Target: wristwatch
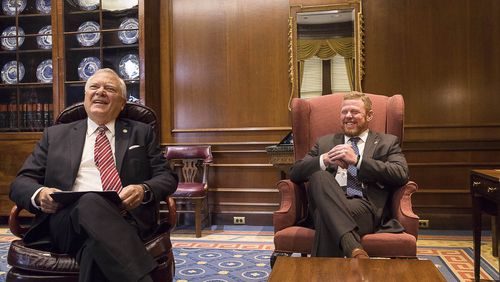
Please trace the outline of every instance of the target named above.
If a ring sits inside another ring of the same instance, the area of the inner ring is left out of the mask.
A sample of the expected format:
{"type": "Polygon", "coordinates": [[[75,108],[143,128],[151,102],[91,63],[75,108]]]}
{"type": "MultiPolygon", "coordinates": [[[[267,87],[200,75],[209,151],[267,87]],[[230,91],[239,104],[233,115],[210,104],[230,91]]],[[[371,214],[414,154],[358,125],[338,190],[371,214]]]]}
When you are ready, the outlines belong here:
{"type": "Polygon", "coordinates": [[[143,189],[144,195],[142,203],[149,203],[151,201],[153,197],[151,189],[148,184],[143,183],[145,184],[141,184],[141,185],[143,189]]]}

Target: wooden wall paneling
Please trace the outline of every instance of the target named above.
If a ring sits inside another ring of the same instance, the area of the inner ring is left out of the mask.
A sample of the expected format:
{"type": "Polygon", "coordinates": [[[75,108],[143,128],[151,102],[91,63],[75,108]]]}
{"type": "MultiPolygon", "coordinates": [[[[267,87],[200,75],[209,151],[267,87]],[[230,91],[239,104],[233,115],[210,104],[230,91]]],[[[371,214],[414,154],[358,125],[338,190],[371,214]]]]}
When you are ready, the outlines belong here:
{"type": "Polygon", "coordinates": [[[213,154],[214,156],[214,162],[210,169],[209,181],[210,189],[210,204],[212,208],[213,220],[216,223],[229,224],[233,222],[232,216],[246,216],[246,224],[261,225],[266,225],[272,222],[271,217],[272,213],[278,208],[279,198],[279,193],[275,186],[276,182],[279,177],[279,171],[270,164],[267,156],[265,150],[244,146],[237,148],[233,145],[227,146],[220,146],[214,146],[213,154]]]}
{"type": "Polygon", "coordinates": [[[158,113],[161,120],[161,131],[160,140],[164,141],[168,139],[166,136],[170,137],[172,129],[172,112],[171,89],[173,84],[172,75],[172,42],[173,40],[171,31],[172,27],[172,18],[171,14],[172,6],[171,0],[160,1],[159,27],[160,45],[159,61],[160,69],[160,101],[161,111],[158,113]]]}
{"type": "MultiPolygon", "coordinates": [[[[496,123],[472,124],[458,124],[441,126],[437,125],[409,125],[405,126],[405,142],[420,141],[440,142],[445,141],[465,141],[469,140],[480,141],[500,141],[500,122],[496,121],[496,123]]],[[[408,108],[408,103],[406,103],[406,104],[408,108]]]]}
{"type": "Polygon", "coordinates": [[[416,209],[421,217],[431,220],[431,227],[470,229],[469,170],[476,168],[500,168],[500,117],[493,108],[499,101],[498,90],[500,86],[499,73],[500,50],[491,47],[498,43],[499,20],[496,16],[499,10],[499,2],[494,0],[476,1],[463,0],[427,1],[410,0],[406,1],[364,0],[365,28],[366,73],[363,85],[366,92],[390,95],[401,93],[405,99],[406,110],[404,150],[410,166],[410,177],[419,184],[419,192],[413,197],[416,209]]]}
{"type": "MultiPolygon", "coordinates": [[[[410,179],[418,183],[420,189],[413,197],[413,202],[416,213],[423,219],[430,220],[430,228],[465,229],[469,229],[472,221],[470,216],[471,202],[469,189],[469,174],[472,169],[483,168],[499,168],[500,141],[484,140],[463,140],[461,141],[429,141],[405,142],[403,150],[409,163],[410,171],[410,179]]],[[[485,226],[489,227],[489,221],[485,221],[485,226]]]]}
{"type": "MultiPolygon", "coordinates": [[[[140,54],[139,53],[140,60],[141,74],[143,81],[140,86],[140,92],[144,93],[146,105],[152,108],[159,116],[161,112],[160,77],[160,65],[158,62],[160,55],[160,30],[158,27],[160,20],[160,1],[154,1],[140,0],[139,7],[139,18],[142,22],[139,24],[140,28],[140,38],[144,41],[143,48],[139,48],[140,54]]],[[[161,129],[161,118],[159,121],[161,129]]]]}
{"type": "MultiPolygon", "coordinates": [[[[471,121],[478,124],[496,124],[496,129],[492,128],[488,133],[499,132],[500,115],[498,113],[497,106],[500,105],[500,97],[499,93],[500,85],[500,50],[496,47],[500,45],[500,17],[498,17],[500,9],[500,1],[490,0],[485,0],[481,1],[468,1],[469,14],[468,12],[468,40],[466,43],[469,52],[467,60],[468,78],[468,95],[473,98],[469,102],[471,121]]],[[[498,135],[495,136],[496,140],[499,140],[498,135]]]]}
{"type": "Polygon", "coordinates": [[[215,213],[214,222],[230,224],[234,214],[245,214],[248,223],[259,224],[271,224],[272,212],[277,208],[278,192],[274,186],[279,178],[279,171],[270,164],[265,154],[265,147],[277,143],[290,129],[289,113],[287,108],[289,88],[288,79],[288,0],[272,1],[260,0],[254,1],[172,0],[163,2],[160,14],[161,38],[161,49],[162,93],[162,144],[166,146],[178,144],[211,144],[214,150],[214,162],[210,175],[210,202],[215,213]]]}
{"type": "Polygon", "coordinates": [[[402,93],[406,101],[406,124],[448,124],[467,123],[471,120],[467,108],[470,103],[469,96],[467,92],[467,77],[468,71],[466,62],[468,54],[467,43],[467,0],[455,1],[374,1],[366,0],[365,5],[365,14],[366,70],[367,74],[364,81],[364,90],[373,93],[382,93],[388,95],[396,93],[402,93]]]}
{"type": "MultiPolygon", "coordinates": [[[[171,120],[171,132],[167,132],[161,137],[164,142],[177,141],[174,133],[185,132],[239,128],[280,127],[290,126],[287,105],[288,97],[282,93],[289,93],[288,76],[287,32],[288,1],[213,1],[176,1],[171,3],[171,35],[169,33],[171,66],[170,73],[172,82],[171,87],[162,87],[162,96],[170,100],[170,108],[163,110],[171,120]]],[[[162,59],[168,55],[163,53],[162,59]]],[[[161,19],[167,20],[168,16],[161,19]]]]}
{"type": "Polygon", "coordinates": [[[260,145],[260,149],[264,149],[264,146],[276,144],[292,129],[289,125],[285,127],[249,128],[207,128],[183,130],[175,130],[171,131],[171,139],[174,139],[169,142],[164,142],[164,144],[198,143],[215,144],[225,144],[229,145],[233,144],[238,145],[260,145]]]}
{"type": "Polygon", "coordinates": [[[22,166],[25,160],[32,151],[36,143],[40,137],[40,133],[2,133],[0,140],[0,147],[3,149],[0,155],[0,216],[8,216],[11,208],[14,204],[9,198],[10,184],[16,176],[18,171],[22,166]]]}

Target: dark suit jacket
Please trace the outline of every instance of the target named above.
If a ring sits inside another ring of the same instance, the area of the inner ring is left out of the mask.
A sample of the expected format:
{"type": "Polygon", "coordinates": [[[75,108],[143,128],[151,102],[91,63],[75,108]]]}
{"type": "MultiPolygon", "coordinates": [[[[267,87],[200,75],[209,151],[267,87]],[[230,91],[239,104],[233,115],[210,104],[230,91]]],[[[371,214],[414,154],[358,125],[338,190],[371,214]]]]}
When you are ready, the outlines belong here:
{"type": "MultiPolygon", "coordinates": [[[[362,182],[366,190],[366,196],[371,202],[376,214],[377,218],[381,218],[385,223],[388,219],[386,206],[389,195],[392,195],[393,190],[404,185],[408,182],[408,168],[407,163],[399,145],[398,137],[388,134],[375,133],[370,131],[366,141],[361,164],[357,174],[358,180],[362,182]]],[[[335,146],[344,143],[344,134],[332,134],[321,137],[310,151],[303,159],[296,162],[292,168],[290,176],[291,180],[296,183],[306,182],[314,172],[321,170],[319,163],[320,155],[327,152],[335,146]]],[[[337,166],[328,170],[335,175],[337,172],[337,166]]]]}
{"type": "MultiPolygon", "coordinates": [[[[10,198],[19,206],[36,215],[34,222],[24,239],[28,243],[47,239],[47,230],[44,223],[47,216],[31,204],[31,198],[37,189],[44,186],[56,188],[66,191],[71,190],[77,175],[82,155],[87,127],[87,119],[71,123],[56,125],[46,129],[31,155],[27,159],[11,185],[10,198]]],[[[159,148],[154,131],[149,125],[139,122],[126,119],[117,119],[115,125],[115,154],[117,165],[121,180],[124,187],[130,184],[147,184],[153,192],[154,200],[146,204],[142,204],[130,212],[142,238],[147,240],[155,231],[158,221],[159,202],[175,191],[177,186],[177,177],[170,169],[159,148]],[[140,145],[134,148],[130,149],[132,145],[140,145]]]]}

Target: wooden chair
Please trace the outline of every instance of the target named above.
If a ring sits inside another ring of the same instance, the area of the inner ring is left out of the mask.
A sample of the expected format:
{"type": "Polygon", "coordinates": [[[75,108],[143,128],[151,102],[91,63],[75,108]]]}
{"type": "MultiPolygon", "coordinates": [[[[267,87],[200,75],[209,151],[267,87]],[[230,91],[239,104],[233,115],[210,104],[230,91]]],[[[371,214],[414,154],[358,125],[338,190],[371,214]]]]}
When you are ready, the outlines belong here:
{"type": "MultiPolygon", "coordinates": [[[[7,282],[17,281],[30,282],[39,282],[78,281],[79,266],[75,259],[67,254],[55,253],[44,250],[25,246],[22,240],[14,240],[11,244],[8,253],[7,261],[11,268],[5,277],[7,282]]],[[[172,281],[175,271],[175,267],[170,236],[170,232],[176,223],[176,207],[174,199],[170,197],[165,200],[168,210],[168,217],[161,220],[157,233],[152,239],[145,243],[145,246],[148,251],[158,262],[159,266],[152,274],[154,282],[167,281],[172,281]]],[[[156,115],[153,110],[143,105],[132,103],[126,103],[124,110],[120,113],[120,117],[137,120],[151,125],[157,131],[157,122],[156,115]]],[[[86,118],[87,116],[82,103],[68,107],[57,118],[56,123],[67,123],[86,118]]],[[[9,227],[12,233],[18,237],[22,238],[29,228],[22,225],[18,214],[23,210],[14,205],[11,211],[9,218],[9,227]]]]}
{"type": "MultiPolygon", "coordinates": [[[[311,253],[315,230],[300,224],[308,216],[307,191],[306,185],[302,184],[300,186],[288,180],[282,180],[276,185],[281,195],[280,207],[273,216],[275,250],[270,258],[272,266],[277,256],[299,253],[305,256],[311,253]]],[[[343,94],[331,94],[306,100],[297,98],[292,101],[292,130],[294,138],[294,152],[296,160],[304,157],[320,136],[340,131],[340,110],[343,99],[343,94]]],[[[396,234],[392,233],[385,233],[367,234],[361,239],[361,244],[370,256],[379,257],[395,257],[416,258],[416,242],[418,234],[418,216],[413,213],[411,201],[411,196],[417,189],[417,185],[411,181],[394,193],[391,204],[393,215],[405,227],[405,232],[396,234]]],[[[372,102],[374,116],[369,126],[370,130],[392,134],[398,136],[401,143],[403,139],[404,101],[402,95],[387,96],[368,94],[372,102]]]]}
{"type": "Polygon", "coordinates": [[[211,214],[208,201],[208,172],[210,164],[213,160],[211,148],[208,144],[203,146],[170,146],[166,148],[165,157],[169,161],[173,169],[178,172],[180,180],[176,191],[172,196],[175,200],[178,206],[177,213],[193,213],[192,209],[180,207],[194,204],[195,229],[196,237],[201,237],[202,223],[206,218],[211,226],[211,214]]]}

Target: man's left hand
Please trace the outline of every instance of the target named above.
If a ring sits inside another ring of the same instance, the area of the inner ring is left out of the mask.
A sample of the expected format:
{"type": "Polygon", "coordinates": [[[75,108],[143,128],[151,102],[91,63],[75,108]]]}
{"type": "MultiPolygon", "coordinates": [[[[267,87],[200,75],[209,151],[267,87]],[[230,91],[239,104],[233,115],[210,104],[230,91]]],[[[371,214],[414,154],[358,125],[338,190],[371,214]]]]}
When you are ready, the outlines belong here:
{"type": "Polygon", "coordinates": [[[357,156],[353,149],[351,145],[347,144],[341,144],[336,146],[331,150],[328,153],[332,162],[339,162],[339,166],[343,168],[347,168],[347,166],[356,164],[357,160],[357,156]]]}
{"type": "Polygon", "coordinates": [[[125,187],[122,190],[119,195],[122,200],[123,205],[126,210],[131,210],[137,207],[142,203],[144,196],[144,190],[142,185],[129,185],[125,187]]]}

